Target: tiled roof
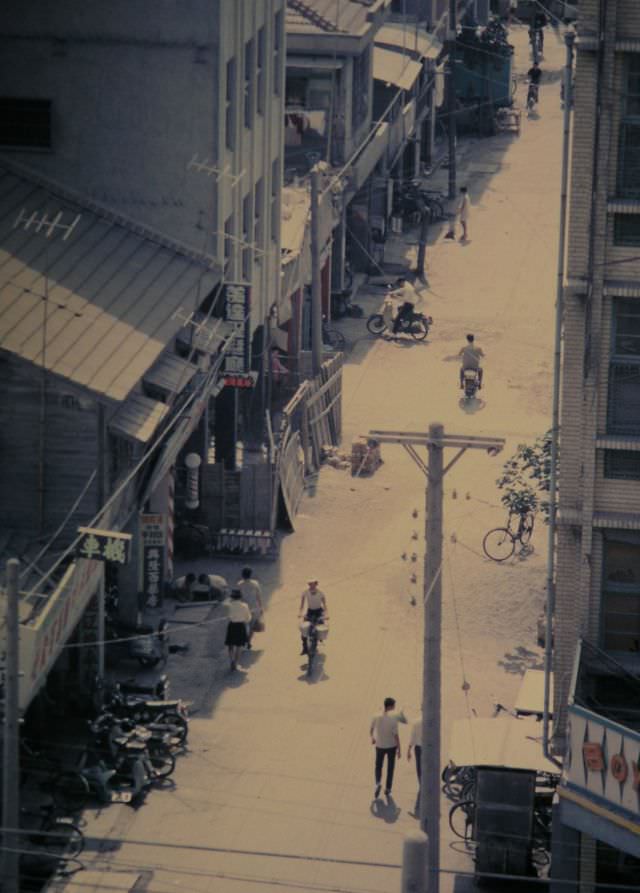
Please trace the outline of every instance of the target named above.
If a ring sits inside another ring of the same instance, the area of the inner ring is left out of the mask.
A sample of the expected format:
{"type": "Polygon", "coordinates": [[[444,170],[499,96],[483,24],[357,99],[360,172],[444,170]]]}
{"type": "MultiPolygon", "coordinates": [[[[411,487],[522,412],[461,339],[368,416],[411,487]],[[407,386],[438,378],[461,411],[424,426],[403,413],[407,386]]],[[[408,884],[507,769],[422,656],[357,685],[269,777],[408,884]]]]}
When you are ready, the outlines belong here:
{"type": "Polygon", "coordinates": [[[44,180],[4,163],[0,163],[0,348],[113,400],[123,401],[184,324],[183,312],[189,312],[220,280],[214,259],[190,250],[44,180]],[[68,238],[51,224],[60,212],[60,224],[77,221],[68,238]]]}

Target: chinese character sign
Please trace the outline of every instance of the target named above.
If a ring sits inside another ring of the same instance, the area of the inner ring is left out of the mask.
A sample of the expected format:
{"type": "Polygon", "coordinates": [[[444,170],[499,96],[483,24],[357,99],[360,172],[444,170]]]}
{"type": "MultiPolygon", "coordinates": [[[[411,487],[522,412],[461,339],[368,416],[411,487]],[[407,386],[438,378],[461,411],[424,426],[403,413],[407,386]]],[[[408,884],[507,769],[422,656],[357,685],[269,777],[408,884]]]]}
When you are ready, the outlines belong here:
{"type": "Polygon", "coordinates": [[[131,547],[131,535],[113,531],[79,527],[81,537],[75,551],[78,557],[96,561],[101,561],[123,566],[129,564],[131,547]]]}
{"type": "Polygon", "coordinates": [[[234,328],[234,334],[226,352],[224,372],[233,374],[244,373],[250,369],[250,327],[249,323],[250,303],[250,288],[246,285],[229,283],[224,286],[224,304],[225,320],[233,324],[234,328]]]}
{"type": "Polygon", "coordinates": [[[166,529],[165,516],[161,514],[141,514],[140,519],[140,525],[142,568],[142,581],[141,590],[145,595],[150,606],[155,606],[161,600],[165,574],[166,540],[166,529]]]}

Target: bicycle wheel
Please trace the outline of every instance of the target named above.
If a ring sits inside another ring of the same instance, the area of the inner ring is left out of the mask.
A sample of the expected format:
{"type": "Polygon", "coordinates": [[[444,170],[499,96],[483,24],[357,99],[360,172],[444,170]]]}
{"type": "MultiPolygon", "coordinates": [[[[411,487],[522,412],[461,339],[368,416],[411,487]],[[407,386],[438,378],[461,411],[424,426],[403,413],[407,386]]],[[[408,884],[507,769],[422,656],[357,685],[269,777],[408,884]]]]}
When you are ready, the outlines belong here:
{"type": "Polygon", "coordinates": [[[451,830],[456,836],[465,841],[471,840],[471,834],[475,804],[473,800],[463,800],[453,805],[449,812],[449,825],[451,830]]]}
{"type": "Polygon", "coordinates": [[[341,351],[344,349],[346,342],[342,333],[334,329],[325,329],[324,334],[324,339],[331,347],[333,349],[337,351],[341,351]]]}
{"type": "Polygon", "coordinates": [[[424,318],[420,318],[412,320],[410,327],[410,333],[415,341],[423,341],[427,337],[429,330],[428,324],[424,318]]]}
{"type": "Polygon", "coordinates": [[[55,779],[52,792],[54,802],[61,811],[78,812],[85,808],[90,799],[91,791],[89,782],[81,772],[64,771],[55,779]]]}
{"type": "Polygon", "coordinates": [[[372,334],[377,336],[382,334],[386,328],[385,322],[382,314],[374,314],[369,317],[366,323],[367,330],[372,334]]]}
{"type": "Polygon", "coordinates": [[[175,771],[176,761],[175,755],[165,750],[159,750],[150,753],[149,759],[156,778],[164,778],[168,777],[175,771]]]}
{"type": "Polygon", "coordinates": [[[482,542],[483,550],[489,559],[499,562],[506,560],[512,556],[515,550],[515,539],[509,530],[505,528],[496,528],[489,531],[485,536],[482,542]]]}
{"type": "Polygon", "coordinates": [[[72,859],[80,855],[84,848],[85,843],[84,834],[76,824],[70,820],[62,818],[56,818],[43,824],[42,833],[33,835],[30,839],[41,847],[50,848],[59,848],[63,850],[65,858],[72,859]]]}
{"type": "Polygon", "coordinates": [[[519,530],[519,538],[522,545],[524,546],[528,544],[532,536],[534,525],[534,516],[532,512],[528,512],[523,518],[519,530]]]}

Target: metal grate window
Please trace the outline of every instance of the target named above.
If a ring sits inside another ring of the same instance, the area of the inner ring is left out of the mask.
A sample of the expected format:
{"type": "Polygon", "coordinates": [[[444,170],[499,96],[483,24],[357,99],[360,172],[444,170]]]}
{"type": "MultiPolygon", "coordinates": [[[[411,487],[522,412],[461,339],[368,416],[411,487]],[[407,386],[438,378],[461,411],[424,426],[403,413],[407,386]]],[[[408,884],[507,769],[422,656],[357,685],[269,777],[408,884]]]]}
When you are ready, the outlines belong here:
{"type": "Polygon", "coordinates": [[[52,105],[49,100],[0,97],[0,147],[46,149],[51,148],[51,109],[52,105]]]}
{"type": "Polygon", "coordinates": [[[640,196],[640,58],[634,54],[629,54],[625,61],[626,87],[623,98],[624,117],[621,122],[620,131],[618,161],[618,191],[619,195],[634,197],[640,196]]]}
{"type": "Polygon", "coordinates": [[[235,95],[236,73],[236,63],[235,59],[231,59],[227,62],[226,71],[225,115],[225,139],[226,147],[230,150],[235,149],[235,95]]]}
{"type": "Polygon", "coordinates": [[[640,301],[633,299],[615,299],[613,303],[613,327],[611,357],[609,372],[608,413],[608,433],[640,435],[640,301]]]}
{"type": "Polygon", "coordinates": [[[616,214],[614,217],[614,245],[619,246],[640,247],[640,214],[616,214]]]}
{"type": "Polygon", "coordinates": [[[640,451],[628,450],[605,450],[604,457],[604,476],[609,479],[640,480],[640,451]]]}
{"type": "Polygon", "coordinates": [[[244,121],[245,127],[250,128],[252,124],[253,104],[254,80],[254,62],[255,50],[253,37],[245,44],[244,67],[244,121]]]}

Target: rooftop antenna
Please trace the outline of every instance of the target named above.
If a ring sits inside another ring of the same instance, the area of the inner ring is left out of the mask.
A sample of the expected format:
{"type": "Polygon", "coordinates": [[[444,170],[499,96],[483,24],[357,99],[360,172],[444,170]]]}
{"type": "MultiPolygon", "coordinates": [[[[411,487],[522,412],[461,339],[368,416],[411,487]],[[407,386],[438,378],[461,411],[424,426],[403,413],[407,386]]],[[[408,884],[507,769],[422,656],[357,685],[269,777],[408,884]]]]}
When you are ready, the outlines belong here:
{"type": "Polygon", "coordinates": [[[244,168],[238,175],[232,173],[228,164],[221,170],[210,163],[208,157],[201,161],[198,160],[198,156],[196,153],[187,165],[187,169],[205,173],[209,176],[215,176],[216,180],[227,179],[231,181],[232,188],[236,186],[240,179],[244,176],[245,172],[244,168]]]}

